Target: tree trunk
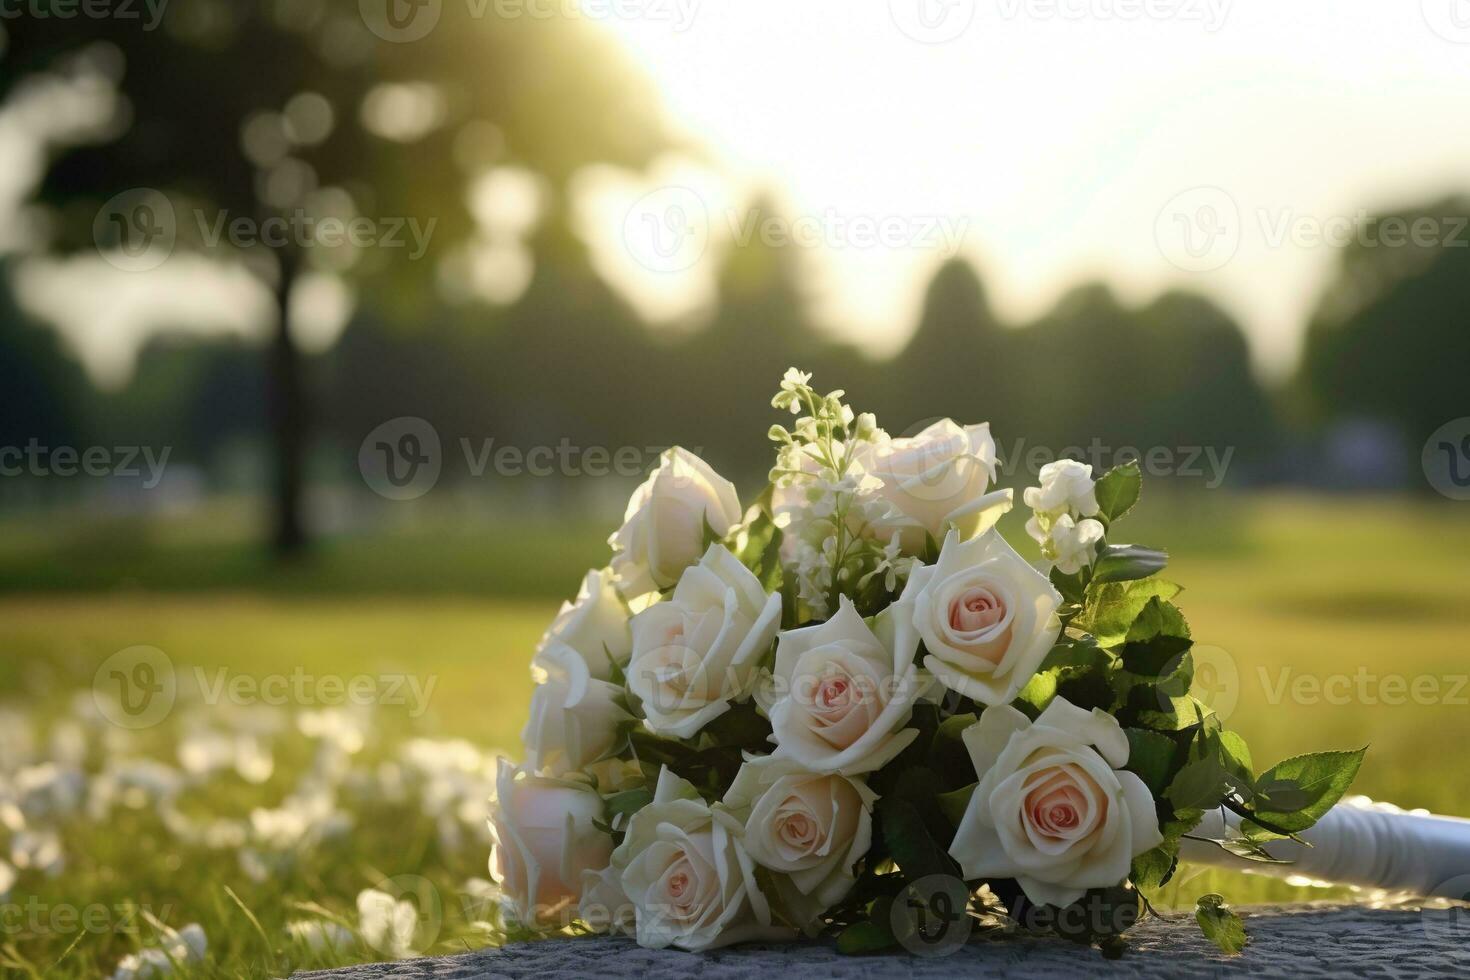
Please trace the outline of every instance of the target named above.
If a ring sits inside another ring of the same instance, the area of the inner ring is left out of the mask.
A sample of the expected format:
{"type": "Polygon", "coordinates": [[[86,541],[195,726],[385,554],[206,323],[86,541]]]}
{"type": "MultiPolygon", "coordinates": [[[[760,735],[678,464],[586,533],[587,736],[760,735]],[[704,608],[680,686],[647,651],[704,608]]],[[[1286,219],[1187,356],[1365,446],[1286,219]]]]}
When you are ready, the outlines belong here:
{"type": "Polygon", "coordinates": [[[270,420],[275,458],[272,501],[273,517],[273,550],[278,559],[298,558],[307,550],[308,540],[302,512],[305,460],[309,422],[302,357],[291,336],[288,315],[289,296],[298,266],[297,255],[288,247],[277,250],[281,275],[276,287],[278,321],[269,352],[270,420]]]}

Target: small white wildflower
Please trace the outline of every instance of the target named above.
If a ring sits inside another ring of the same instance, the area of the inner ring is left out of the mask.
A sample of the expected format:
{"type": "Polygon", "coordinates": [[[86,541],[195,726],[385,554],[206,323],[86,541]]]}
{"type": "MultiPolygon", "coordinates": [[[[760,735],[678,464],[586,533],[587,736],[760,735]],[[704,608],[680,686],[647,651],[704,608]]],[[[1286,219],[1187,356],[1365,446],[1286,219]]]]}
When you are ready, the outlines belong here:
{"type": "Polygon", "coordinates": [[[1104,529],[1101,523],[1092,519],[1085,519],[1074,523],[1072,517],[1063,515],[1052,525],[1047,545],[1042,546],[1044,555],[1055,564],[1056,568],[1065,574],[1076,574],[1083,567],[1091,565],[1095,558],[1097,545],[1104,535],[1104,529]]]}
{"type": "Polygon", "coordinates": [[[342,953],[351,948],[355,938],[350,930],[336,923],[319,919],[297,920],[286,923],[286,932],[292,941],[303,945],[315,953],[327,952],[342,953]]]}
{"type": "Polygon", "coordinates": [[[356,901],[359,917],[359,930],[364,940],[375,950],[397,958],[407,958],[417,955],[412,946],[418,923],[418,915],[415,906],[407,900],[399,900],[384,892],[374,889],[366,889],[359,893],[356,901]]]}

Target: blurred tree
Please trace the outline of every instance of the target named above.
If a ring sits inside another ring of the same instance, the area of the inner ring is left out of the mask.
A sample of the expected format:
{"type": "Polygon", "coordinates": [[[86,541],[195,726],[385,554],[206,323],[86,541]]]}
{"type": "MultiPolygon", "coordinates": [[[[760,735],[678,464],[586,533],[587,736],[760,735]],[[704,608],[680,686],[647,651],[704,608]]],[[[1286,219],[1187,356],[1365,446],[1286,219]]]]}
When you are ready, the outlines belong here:
{"type": "Polygon", "coordinates": [[[1084,448],[1094,439],[1113,454],[1125,446],[1146,452],[1153,447],[1175,450],[1197,446],[1213,447],[1220,459],[1228,449],[1232,459],[1261,459],[1272,446],[1272,421],[1267,396],[1252,371],[1246,339],[1239,326],[1224,312],[1202,297],[1184,293],[1168,293],[1140,311],[1122,306],[1107,287],[1096,283],[1073,290],[1041,321],[1018,333],[1015,363],[1024,382],[1015,401],[1023,418],[1018,431],[1055,454],[1072,447],[1084,448]]]}
{"type": "Polygon", "coordinates": [[[83,17],[62,15],[42,0],[46,15],[7,20],[7,50],[0,64],[0,99],[41,77],[61,75],[99,92],[119,91],[118,112],[92,143],[58,146],[39,195],[56,217],[52,247],[64,251],[95,247],[133,261],[176,245],[246,262],[274,291],[278,315],[269,352],[270,415],[275,447],[275,546],[282,555],[300,552],[307,541],[300,510],[305,450],[311,418],[306,369],[287,314],[293,288],[307,269],[354,277],[365,304],[389,322],[413,322],[436,287],[440,257],[484,235],[465,198],[471,183],[491,168],[509,164],[540,174],[554,196],[577,167],[593,159],[640,166],[662,145],[653,102],[640,77],[610,58],[608,41],[579,17],[500,19],[491,8],[469,4],[361,3],[357,0],[196,0],[163,8],[161,20],[83,17]],[[343,241],[320,222],[366,219],[367,240],[343,241]]]}
{"type": "MultiPolygon", "coordinates": [[[[1464,377],[1470,351],[1470,201],[1452,198],[1379,216],[1365,225],[1357,241],[1342,250],[1337,272],[1308,328],[1299,381],[1315,421],[1321,423],[1368,418],[1393,425],[1413,450],[1444,422],[1470,414],[1470,389],[1464,377]],[[1414,229],[1424,229],[1416,243],[1414,229]]],[[[1417,453],[1409,454],[1417,468],[1417,453]]]]}
{"type": "Polygon", "coordinates": [[[1276,425],[1269,397],[1254,372],[1247,338],[1238,323],[1215,304],[1198,294],[1171,292],[1159,297],[1137,314],[1158,365],[1156,371],[1149,379],[1147,408],[1148,444],[1172,447],[1201,446],[1214,448],[1221,459],[1228,450],[1236,462],[1260,468],[1277,447],[1276,425]]]}
{"type": "Polygon", "coordinates": [[[895,404],[883,412],[892,435],[915,429],[936,417],[950,417],[963,423],[991,421],[998,435],[1016,392],[1007,334],[991,310],[980,277],[969,261],[956,258],[942,264],[927,287],[918,327],[896,361],[899,376],[926,382],[901,386],[894,392],[895,404]]]}
{"type": "Polygon", "coordinates": [[[23,447],[33,438],[42,446],[77,445],[83,441],[82,420],[76,408],[90,389],[79,365],[61,346],[58,335],[31,321],[15,302],[10,287],[8,263],[0,260],[0,446],[23,447]]]}
{"type": "Polygon", "coordinates": [[[711,321],[668,352],[670,361],[666,376],[675,380],[663,393],[666,417],[673,421],[672,440],[688,446],[703,446],[712,463],[735,472],[764,476],[775,456],[765,435],[773,419],[770,403],[788,366],[812,372],[823,391],[849,383],[826,365],[832,346],[816,335],[809,318],[801,248],[764,233],[762,228],[780,226],[784,221],[774,200],[763,196],[752,199],[741,221],[755,231],[747,240],[733,242],[718,274],[718,309],[711,321]]]}

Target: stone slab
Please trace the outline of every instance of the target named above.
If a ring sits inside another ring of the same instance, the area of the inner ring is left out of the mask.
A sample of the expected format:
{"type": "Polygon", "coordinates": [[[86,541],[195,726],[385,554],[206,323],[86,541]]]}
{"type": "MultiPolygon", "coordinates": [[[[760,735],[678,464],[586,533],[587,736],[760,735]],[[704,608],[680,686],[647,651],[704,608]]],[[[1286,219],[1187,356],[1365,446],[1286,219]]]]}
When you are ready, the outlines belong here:
{"type": "Polygon", "coordinates": [[[426,958],[296,975],[304,980],[499,980],[602,977],[647,980],[772,980],[790,977],[798,980],[989,977],[1028,978],[1089,977],[1188,978],[1269,977],[1333,978],[1470,977],[1470,911],[1459,909],[1408,911],[1349,906],[1300,906],[1244,908],[1251,943],[1242,955],[1228,958],[1204,940],[1189,913],[1172,913],[1165,919],[1148,919],[1129,932],[1130,951],[1122,960],[1108,961],[1098,951],[1053,938],[1011,937],[975,940],[950,955],[931,957],[908,955],[842,956],[827,942],[735,947],[697,955],[674,950],[645,950],[626,939],[594,937],[521,943],[442,958],[426,958]]]}

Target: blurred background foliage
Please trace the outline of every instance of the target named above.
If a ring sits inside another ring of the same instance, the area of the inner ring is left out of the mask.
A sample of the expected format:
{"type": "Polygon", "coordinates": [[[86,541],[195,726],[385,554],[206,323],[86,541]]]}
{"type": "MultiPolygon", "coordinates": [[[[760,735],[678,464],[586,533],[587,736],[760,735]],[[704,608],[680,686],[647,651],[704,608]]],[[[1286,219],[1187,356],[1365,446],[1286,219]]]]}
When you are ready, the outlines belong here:
{"type": "MultiPolygon", "coordinates": [[[[460,441],[522,447],[694,446],[744,487],[756,488],[769,461],[767,396],[786,365],[798,364],[828,385],[841,385],[897,435],[938,416],[991,421],[1003,449],[1024,446],[1208,447],[1232,453],[1226,477],[1231,488],[1426,489],[1416,451],[1431,430],[1464,411],[1470,249],[1346,247],[1311,324],[1299,368],[1282,382],[1262,382],[1239,324],[1204,296],[1177,291],[1131,306],[1100,282],[1079,285],[1032,323],[1004,322],[989,305],[983,270],[960,257],[936,265],[909,340],[893,358],[879,361],[811,325],[800,251],[753,239],[724,253],[712,310],[688,328],[651,330],[598,274],[574,223],[566,191],[579,169],[597,161],[638,169],[675,145],[648,81],[584,21],[481,18],[451,3],[440,28],[416,44],[378,43],[350,2],[192,4],[148,33],[123,20],[45,17],[7,21],[0,94],[13,109],[51,88],[90,96],[101,108],[43,138],[41,175],[22,213],[38,231],[0,267],[0,424],[5,444],[169,446],[164,492],[148,495],[19,478],[0,486],[0,505],[12,510],[109,498],[111,511],[147,520],[153,508],[250,497],[270,506],[259,532],[283,556],[305,551],[309,540],[380,518],[355,469],[364,435],[397,415],[429,419],[445,444],[440,498],[467,487],[505,514],[593,493],[616,499],[627,485],[589,490],[585,481],[472,474],[460,441]],[[410,216],[436,223],[421,259],[383,248],[238,247],[196,240],[195,222],[178,220],[179,248],[244,268],[273,295],[270,330],[241,338],[196,333],[164,311],[131,370],[101,389],[8,288],[30,255],[97,255],[97,216],[113,196],[140,187],[159,188],[182,214],[188,207],[261,221],[275,214],[410,216]],[[531,181],[534,213],[520,227],[525,282],[495,303],[455,285],[471,250],[504,233],[476,221],[475,188],[504,175],[531,181]],[[339,336],[306,350],[291,322],[293,290],[317,273],[351,286],[350,314],[339,336]]],[[[1450,198],[1403,210],[1401,218],[1465,216],[1466,202],[1450,198]]],[[[775,196],[746,201],[751,215],[781,217],[775,196]]]]}

